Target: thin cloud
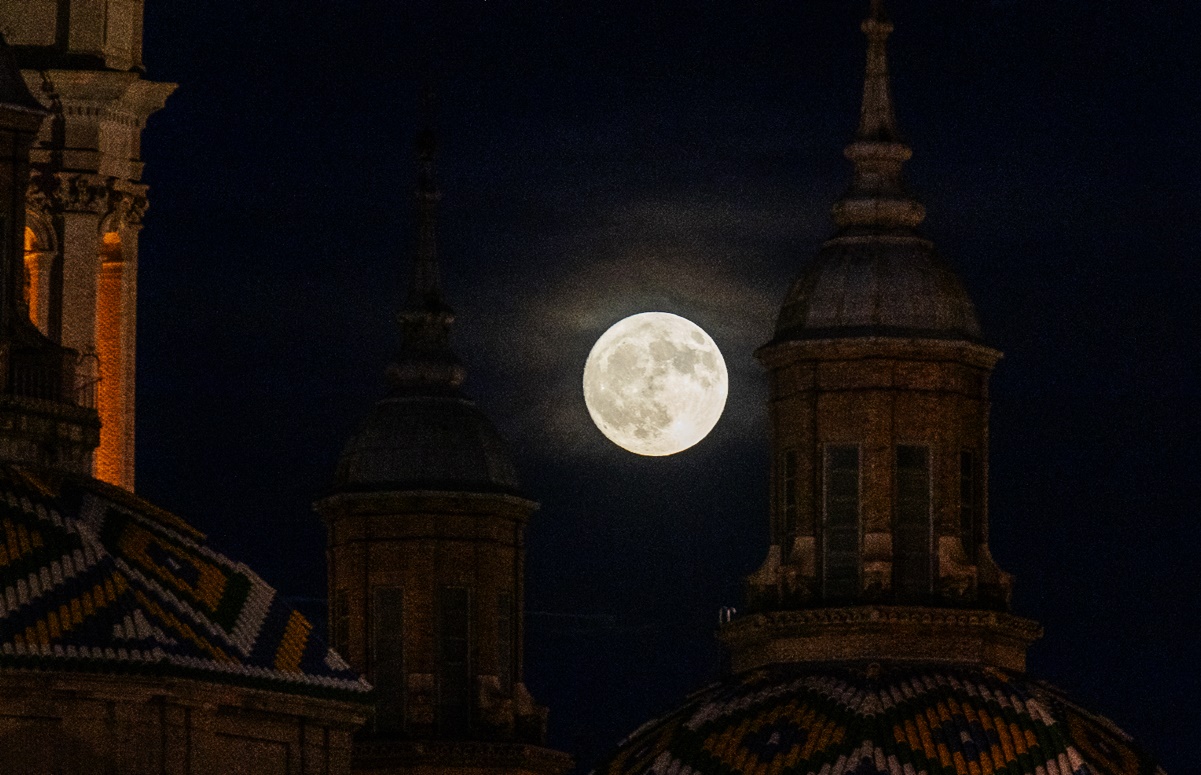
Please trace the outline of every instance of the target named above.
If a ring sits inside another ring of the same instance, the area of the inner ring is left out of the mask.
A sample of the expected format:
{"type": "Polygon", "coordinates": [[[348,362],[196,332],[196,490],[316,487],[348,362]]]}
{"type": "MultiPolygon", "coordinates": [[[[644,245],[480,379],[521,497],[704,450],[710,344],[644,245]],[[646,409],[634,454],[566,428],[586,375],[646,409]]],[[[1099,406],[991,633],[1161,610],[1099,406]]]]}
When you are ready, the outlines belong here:
{"type": "Polygon", "coordinates": [[[611,324],[628,315],[653,309],[687,316],[711,334],[723,352],[731,378],[730,399],[721,423],[739,437],[762,432],[763,376],[751,353],[769,338],[786,285],[798,262],[783,259],[811,241],[814,224],[801,222],[795,214],[805,209],[767,198],[753,205],[690,199],[647,198],[604,208],[597,207],[571,231],[560,231],[532,243],[523,259],[531,271],[485,290],[472,304],[490,309],[490,325],[462,331],[495,377],[488,403],[514,442],[535,443],[548,453],[590,455],[604,449],[605,441],[592,425],[584,404],[580,384],[584,362],[593,343],[611,324]],[[513,282],[530,283],[518,297],[513,282]],[[504,299],[523,298],[521,306],[505,305],[504,299]]]}

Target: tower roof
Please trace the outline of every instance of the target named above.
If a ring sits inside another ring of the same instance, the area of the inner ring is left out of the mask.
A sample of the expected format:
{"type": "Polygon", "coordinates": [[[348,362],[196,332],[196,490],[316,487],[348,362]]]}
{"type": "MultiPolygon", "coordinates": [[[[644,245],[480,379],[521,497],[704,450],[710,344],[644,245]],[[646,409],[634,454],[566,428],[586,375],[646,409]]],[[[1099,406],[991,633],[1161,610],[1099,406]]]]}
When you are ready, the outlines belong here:
{"type": "Polygon", "coordinates": [[[913,152],[901,139],[896,122],[889,77],[886,42],[893,29],[880,0],[873,0],[870,12],[861,27],[867,39],[865,78],[858,130],[844,153],[854,166],[851,185],[832,208],[837,233],[825,243],[790,288],[777,321],[774,341],[879,336],[980,341],[981,334],[975,310],[960,280],[916,229],[925,217],[925,209],[905,187],[901,169],[913,152]]]}
{"type": "Polygon", "coordinates": [[[181,519],[119,488],[81,477],[49,478],[12,465],[0,464],[0,666],[28,669],[173,676],[316,696],[364,699],[370,687],[315,635],[312,625],[249,568],[207,547],[204,536],[181,519]]]}
{"type": "Polygon", "coordinates": [[[436,208],[441,196],[435,180],[436,137],[428,127],[416,136],[418,171],[416,191],[417,236],[411,280],[400,316],[401,346],[397,357],[387,370],[389,393],[375,405],[343,449],[334,477],[334,491],[381,491],[432,490],[517,493],[517,476],[504,442],[485,414],[460,390],[466,373],[449,342],[455,315],[443,296],[436,240],[436,208]]]}

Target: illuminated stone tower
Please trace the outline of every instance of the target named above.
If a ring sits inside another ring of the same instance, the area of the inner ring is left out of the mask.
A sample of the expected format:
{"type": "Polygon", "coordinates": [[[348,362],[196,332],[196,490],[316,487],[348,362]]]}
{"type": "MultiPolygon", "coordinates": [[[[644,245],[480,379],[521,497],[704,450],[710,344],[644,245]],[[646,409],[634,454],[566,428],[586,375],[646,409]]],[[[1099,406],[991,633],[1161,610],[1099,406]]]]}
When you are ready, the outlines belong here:
{"type": "Polygon", "coordinates": [[[30,173],[29,152],[40,127],[50,114],[30,94],[12,58],[11,51],[0,36],[0,463],[13,463],[27,466],[34,470],[87,475],[92,463],[92,452],[98,441],[98,417],[88,405],[87,386],[78,379],[79,354],[48,339],[29,319],[26,297],[23,292],[25,195],[30,173]]]}
{"type": "Polygon", "coordinates": [[[30,91],[52,115],[43,125],[31,155],[33,174],[28,194],[24,237],[26,298],[31,319],[51,340],[80,353],[80,380],[93,383],[94,400],[102,422],[100,444],[95,454],[92,473],[99,479],[131,489],[134,484],[134,430],[136,314],[138,237],[147,203],[140,158],[140,134],[149,116],[161,107],[175,85],[150,82],[141,77],[143,0],[14,0],[0,4],[0,29],[11,43],[30,91]]]}
{"type": "Polygon", "coordinates": [[[376,773],[554,775],[571,765],[568,756],[542,747],[547,713],[528,693],[522,680],[524,527],[537,506],[519,492],[513,465],[494,426],[459,389],[466,373],[448,344],[453,315],[441,292],[435,241],[435,210],[439,195],[433,178],[434,138],[428,130],[419,136],[418,234],[412,284],[400,319],[403,347],[387,372],[390,388],[342,450],[331,494],[314,504],[328,527],[330,631],[335,648],[374,685],[377,695],[374,717],[355,746],[354,771],[376,773]]]}
{"type": "Polygon", "coordinates": [[[902,184],[902,164],[912,156],[896,129],[884,44],[892,29],[877,1],[862,28],[868,39],[866,75],[858,132],[844,153],[853,164],[853,182],[833,208],[836,231],[790,288],[777,321],[775,338],[756,353],[769,372],[771,443],[771,547],[766,564],[749,579],[749,607],[755,611],[845,608],[846,626],[788,629],[752,646],[735,626],[728,632],[736,663],[814,650],[829,657],[887,657],[909,649],[911,658],[968,657],[1022,669],[1026,646],[1038,628],[1006,615],[1011,581],[991,560],[987,539],[988,381],[1000,353],[983,344],[974,308],[958,278],[917,230],[926,212],[902,184]],[[969,627],[928,628],[929,609],[979,609],[987,611],[969,627]],[[912,626],[895,626],[898,618],[912,617],[912,626]]]}

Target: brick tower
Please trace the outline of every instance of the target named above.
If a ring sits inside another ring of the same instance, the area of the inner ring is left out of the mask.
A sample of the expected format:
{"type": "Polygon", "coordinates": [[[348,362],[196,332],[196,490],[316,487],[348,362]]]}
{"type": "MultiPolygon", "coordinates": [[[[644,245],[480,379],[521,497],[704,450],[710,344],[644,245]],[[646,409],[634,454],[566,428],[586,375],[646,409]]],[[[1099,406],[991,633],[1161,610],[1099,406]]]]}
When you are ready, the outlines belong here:
{"type": "Polygon", "coordinates": [[[411,288],[401,318],[402,347],[398,359],[388,368],[389,393],[376,403],[340,457],[331,494],[314,504],[328,527],[330,630],[335,648],[373,684],[378,695],[374,715],[355,746],[353,769],[362,773],[554,775],[570,767],[568,756],[542,747],[547,713],[529,694],[522,681],[524,527],[538,505],[519,493],[514,467],[494,426],[459,389],[466,373],[448,344],[454,315],[442,297],[435,241],[435,211],[439,195],[433,178],[434,138],[427,130],[419,135],[418,234],[411,288]]]}
{"type": "MultiPolygon", "coordinates": [[[[979,658],[1020,670],[1033,624],[1006,616],[1011,579],[994,564],[987,544],[988,378],[1001,353],[983,344],[974,308],[959,279],[918,231],[926,211],[903,186],[902,167],[912,154],[897,132],[884,44],[892,29],[878,1],[862,25],[869,44],[859,128],[844,153],[853,165],[852,184],[832,208],[836,231],[790,288],[777,321],[775,337],[756,353],[769,373],[771,445],[771,547],[766,564],[749,578],[749,607],[754,611],[845,608],[847,626],[794,629],[733,652],[736,662],[810,651],[830,658],[883,658],[911,646],[913,658],[931,659],[975,649],[979,658]],[[993,611],[971,627],[930,628],[918,623],[947,608],[993,611]],[[896,628],[896,618],[912,619],[911,626],[896,628]]],[[[726,638],[741,645],[739,628],[731,627],[726,638]]]]}
{"type": "Polygon", "coordinates": [[[34,144],[24,240],[26,300],[31,319],[48,338],[79,353],[81,379],[94,383],[95,402],[102,422],[100,444],[95,453],[92,472],[99,479],[131,489],[134,484],[134,432],[136,313],[138,237],[147,202],[140,158],[140,135],[149,116],[161,107],[175,85],[146,81],[141,74],[143,0],[20,0],[0,4],[0,29],[13,47],[24,77],[35,98],[52,113],[34,144]]]}
{"type": "Polygon", "coordinates": [[[771,475],[770,549],[765,563],[747,579],[747,609],[725,617],[718,634],[729,652],[731,670],[719,683],[690,695],[679,708],[637,729],[596,769],[597,775],[819,773],[866,775],[1106,773],[1164,774],[1113,722],[1089,712],[1056,688],[1025,673],[1027,646],[1042,634],[1038,623],[1009,613],[1011,580],[989,556],[987,515],[988,380],[1000,353],[983,344],[975,312],[960,281],[918,231],[925,210],[903,186],[901,170],[911,153],[896,131],[884,45],[892,29],[879,0],[873,0],[866,20],[867,68],[859,127],[845,154],[853,164],[852,184],[832,208],[836,229],[787,292],[772,340],[757,352],[769,375],[771,475]]]}

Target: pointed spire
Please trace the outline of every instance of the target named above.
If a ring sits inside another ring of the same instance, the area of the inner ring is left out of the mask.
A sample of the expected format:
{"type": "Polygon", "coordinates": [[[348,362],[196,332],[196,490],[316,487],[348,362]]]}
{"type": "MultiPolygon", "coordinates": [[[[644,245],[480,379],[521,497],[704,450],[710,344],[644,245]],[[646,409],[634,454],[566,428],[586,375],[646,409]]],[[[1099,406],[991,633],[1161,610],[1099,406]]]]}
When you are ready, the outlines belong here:
{"type": "Polygon", "coordinates": [[[417,242],[413,276],[408,299],[408,308],[415,309],[432,304],[445,306],[442,301],[437,254],[436,229],[436,212],[440,195],[435,178],[435,163],[437,151],[437,141],[432,127],[433,95],[427,87],[422,96],[423,128],[416,137],[415,147],[418,165],[418,174],[416,192],[417,218],[417,242]]]}
{"type": "Polygon", "coordinates": [[[861,24],[861,29],[867,37],[868,45],[865,81],[859,126],[856,138],[859,142],[899,142],[890,87],[886,47],[887,39],[894,28],[885,13],[882,0],[872,0],[869,15],[861,24]]]}
{"type": "Polygon", "coordinates": [[[389,380],[394,388],[454,388],[463,382],[465,372],[449,345],[450,331],[455,315],[442,296],[436,238],[437,205],[441,196],[435,179],[436,137],[432,128],[432,93],[427,88],[422,99],[425,128],[418,133],[415,144],[418,166],[417,184],[415,193],[417,217],[416,242],[412,277],[405,305],[398,318],[401,325],[402,343],[399,358],[388,369],[389,380]]]}
{"type": "Polygon", "coordinates": [[[924,207],[906,191],[901,172],[903,164],[913,155],[911,149],[900,140],[891,93],[886,44],[894,28],[883,7],[883,0],[871,0],[869,14],[860,27],[868,39],[865,78],[859,126],[854,140],[843,152],[855,165],[852,185],[833,208],[834,219],[842,232],[851,229],[858,231],[912,231],[925,217],[924,207]]]}

